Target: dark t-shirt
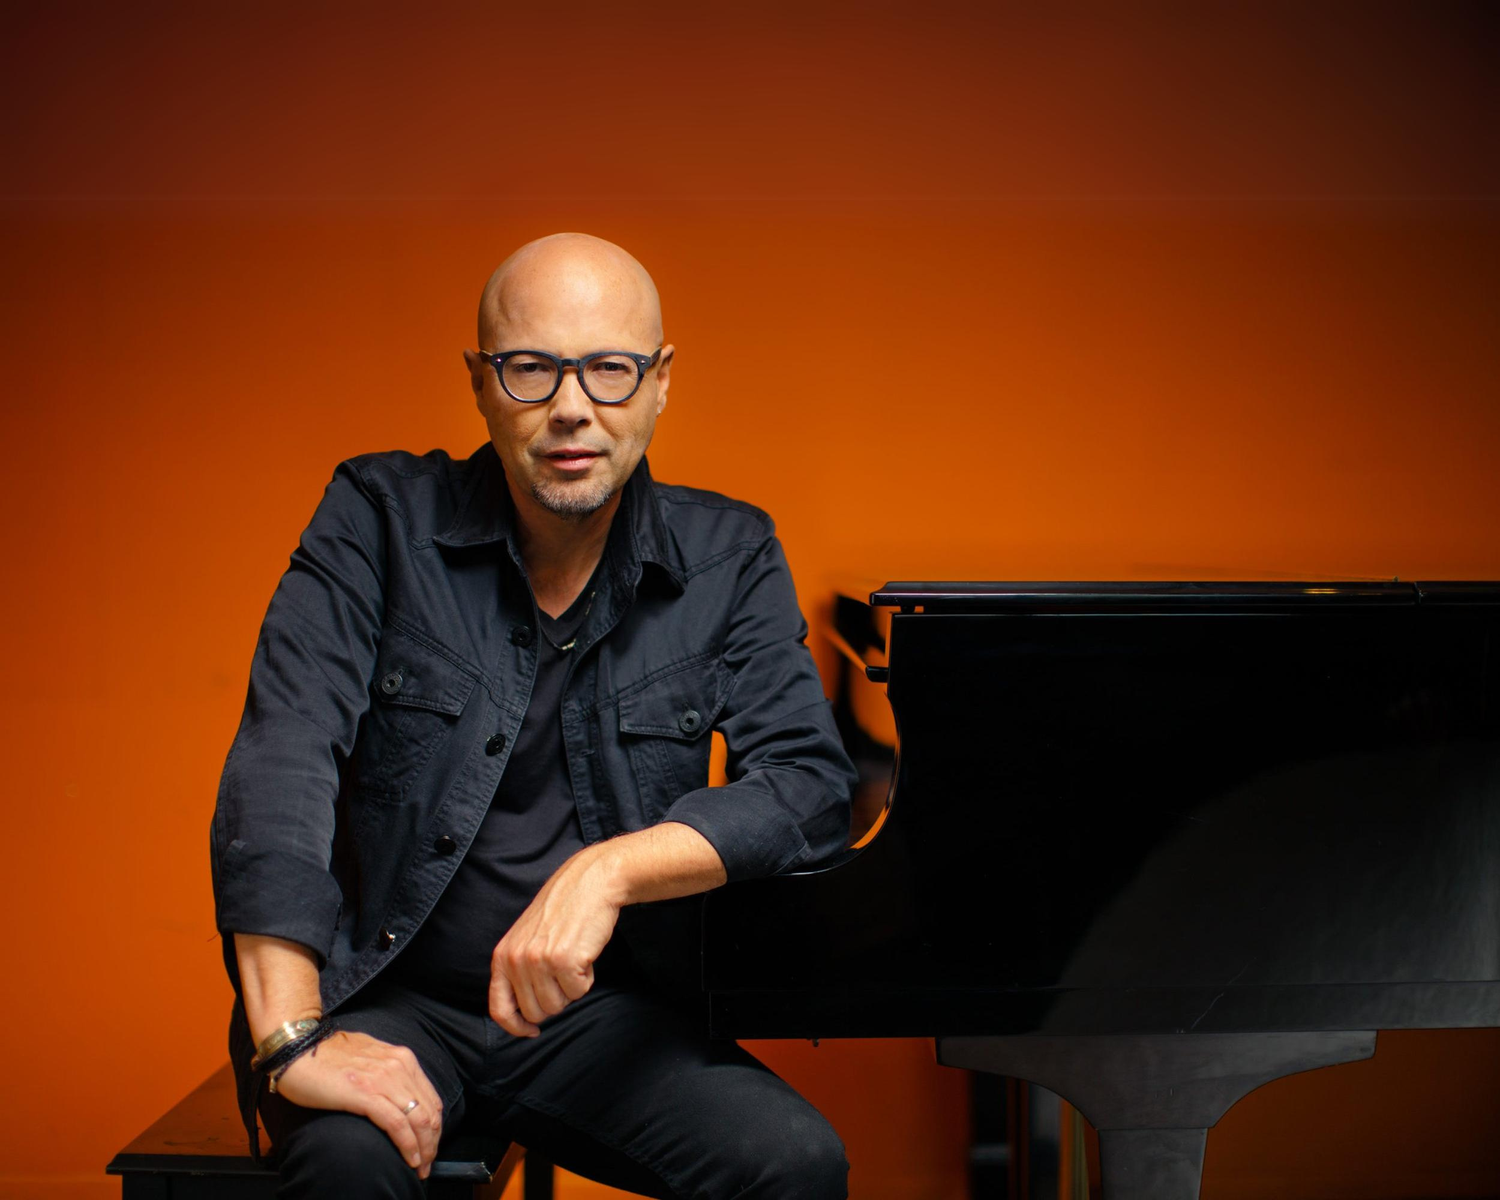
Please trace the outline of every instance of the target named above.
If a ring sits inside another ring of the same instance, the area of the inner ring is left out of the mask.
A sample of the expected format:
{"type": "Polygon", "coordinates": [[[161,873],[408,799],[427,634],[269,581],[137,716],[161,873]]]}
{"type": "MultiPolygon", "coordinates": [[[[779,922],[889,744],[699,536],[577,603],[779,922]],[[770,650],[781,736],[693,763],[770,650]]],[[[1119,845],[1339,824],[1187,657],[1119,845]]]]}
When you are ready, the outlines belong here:
{"type": "Polygon", "coordinates": [[[492,950],[556,868],[585,844],[578,819],[561,730],[561,699],[573,638],[581,627],[607,560],[606,554],[576,600],[556,619],[535,608],[539,626],[537,674],[525,716],[501,780],[467,854],[423,926],[391,968],[392,974],[417,990],[480,1010],[486,1008],[492,950]]]}

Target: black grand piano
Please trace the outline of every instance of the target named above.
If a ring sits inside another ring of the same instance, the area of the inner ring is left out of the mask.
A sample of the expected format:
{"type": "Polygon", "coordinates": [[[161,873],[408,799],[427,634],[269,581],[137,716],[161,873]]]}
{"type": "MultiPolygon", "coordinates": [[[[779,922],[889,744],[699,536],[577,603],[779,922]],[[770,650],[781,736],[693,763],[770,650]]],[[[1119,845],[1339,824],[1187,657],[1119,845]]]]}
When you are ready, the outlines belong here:
{"type": "Polygon", "coordinates": [[[1500,583],[896,583],[837,599],[833,635],[846,656],[835,707],[876,811],[869,832],[827,869],[730,886],[708,896],[703,915],[704,977],[714,1034],[736,1038],[932,1036],[939,1062],[1031,1081],[1064,1096],[1099,1130],[1105,1200],[1196,1198],[1207,1131],[1244,1094],[1275,1077],[1372,1055],[1379,1029],[1500,1026],[1500,583]]]}

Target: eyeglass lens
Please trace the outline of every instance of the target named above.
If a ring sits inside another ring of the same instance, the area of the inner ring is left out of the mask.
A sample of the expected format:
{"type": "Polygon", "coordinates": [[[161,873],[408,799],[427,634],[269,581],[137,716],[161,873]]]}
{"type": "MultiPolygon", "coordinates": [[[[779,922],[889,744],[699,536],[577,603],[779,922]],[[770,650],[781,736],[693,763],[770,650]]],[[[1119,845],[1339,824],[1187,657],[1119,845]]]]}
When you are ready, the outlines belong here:
{"type": "MultiPolygon", "coordinates": [[[[593,359],[585,364],[579,376],[583,389],[591,398],[602,401],[623,400],[637,386],[639,369],[635,361],[624,355],[611,355],[593,359]]],[[[557,385],[558,367],[554,362],[537,356],[517,354],[504,361],[502,380],[506,389],[512,396],[522,400],[539,400],[548,396],[557,385]]]]}

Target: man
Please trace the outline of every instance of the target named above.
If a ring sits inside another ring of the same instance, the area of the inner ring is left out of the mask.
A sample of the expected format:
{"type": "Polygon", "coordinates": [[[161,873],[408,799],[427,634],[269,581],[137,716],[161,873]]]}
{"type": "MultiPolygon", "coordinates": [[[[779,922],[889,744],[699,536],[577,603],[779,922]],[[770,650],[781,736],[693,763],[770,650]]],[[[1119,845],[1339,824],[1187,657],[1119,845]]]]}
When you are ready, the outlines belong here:
{"type": "Polygon", "coordinates": [[[341,462],[270,603],[252,665],[246,710],[225,765],[211,836],[218,925],[236,995],[229,1040],[252,1139],[256,1100],[279,1160],[282,1195],[419,1195],[442,1134],[466,1118],[494,1123],[569,1169],[651,1196],[843,1196],[847,1169],[840,1141],[813,1108],[737,1045],[709,1043],[700,1014],[668,985],[672,967],[691,963],[693,930],[674,901],[734,880],[805,867],[845,847],[854,771],[840,744],[810,656],[789,573],[769,516],[719,493],[654,483],[644,455],[668,394],[674,347],[663,343],[658,293],[645,269],[619,247],[583,234],[556,234],[521,247],[490,278],[479,307],[479,351],[463,356],[491,440],[466,460],[391,452],[341,462]],[[725,735],[729,786],[706,788],[711,728],[725,735]]]}

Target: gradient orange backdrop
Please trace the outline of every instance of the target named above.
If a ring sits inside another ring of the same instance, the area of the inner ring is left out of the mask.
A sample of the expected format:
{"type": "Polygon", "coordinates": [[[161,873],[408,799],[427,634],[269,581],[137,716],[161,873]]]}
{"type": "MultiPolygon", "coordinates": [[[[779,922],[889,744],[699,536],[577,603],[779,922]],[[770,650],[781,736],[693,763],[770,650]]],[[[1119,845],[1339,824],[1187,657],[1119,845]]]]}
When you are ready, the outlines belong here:
{"type": "MultiPolygon", "coordinates": [[[[1254,575],[1500,578],[1500,362],[1495,296],[1500,279],[1495,11],[1486,5],[823,6],[804,2],[708,11],[576,4],[556,18],[521,8],[59,6],[8,11],[3,29],[3,421],[10,566],[3,594],[4,875],[13,904],[0,1005],[0,1195],[117,1195],[100,1172],[112,1153],[222,1061],[228,1003],[208,888],[207,826],[265,602],[338,459],[391,447],[468,453],[485,438],[461,369],[480,284],[496,261],[525,239],[571,227],[620,241],[655,273],[679,359],[650,459],[659,479],[721,489],[773,512],[815,628],[836,578],[1135,578],[1254,575]]],[[[1386,1036],[1375,1060],[1275,1083],[1248,1098],[1210,1135],[1205,1197],[1382,1197],[1500,1193],[1500,1034],[1469,1031],[1386,1036]]],[[[849,1143],[855,1197],[958,1197],[964,1193],[965,1083],[918,1041],[756,1046],[826,1111],[849,1143]]]]}

